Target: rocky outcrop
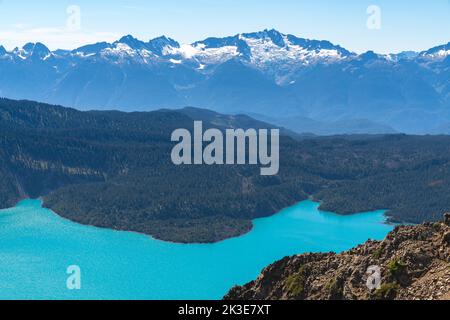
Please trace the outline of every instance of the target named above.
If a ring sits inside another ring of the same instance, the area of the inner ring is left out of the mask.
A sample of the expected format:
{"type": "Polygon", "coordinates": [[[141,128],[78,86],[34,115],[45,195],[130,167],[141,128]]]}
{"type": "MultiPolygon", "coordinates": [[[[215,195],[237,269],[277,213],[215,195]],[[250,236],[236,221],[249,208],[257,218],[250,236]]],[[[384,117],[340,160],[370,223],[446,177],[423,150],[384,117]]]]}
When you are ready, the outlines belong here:
{"type": "Polygon", "coordinates": [[[446,214],[442,223],[430,223],[417,226],[398,226],[383,242],[370,241],[356,248],[341,254],[306,254],[286,258],[266,268],[258,279],[242,287],[234,287],[224,299],[229,300],[238,300],[242,299],[261,300],[365,300],[387,299],[407,300],[426,299],[431,300],[450,299],[450,214],[446,214]]]}

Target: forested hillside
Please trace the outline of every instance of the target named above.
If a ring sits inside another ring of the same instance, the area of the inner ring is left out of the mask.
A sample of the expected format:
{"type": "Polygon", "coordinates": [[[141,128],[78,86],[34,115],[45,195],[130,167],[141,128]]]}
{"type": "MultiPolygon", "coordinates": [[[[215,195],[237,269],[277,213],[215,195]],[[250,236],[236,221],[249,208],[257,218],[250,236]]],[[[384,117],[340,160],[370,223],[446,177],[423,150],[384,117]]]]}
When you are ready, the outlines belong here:
{"type": "Polygon", "coordinates": [[[322,208],[344,214],[379,209],[388,209],[392,220],[414,223],[439,220],[443,212],[450,211],[450,136],[352,136],[293,139],[286,130],[281,140],[279,176],[261,178],[258,166],[173,166],[170,157],[171,148],[170,135],[175,128],[191,128],[194,120],[203,120],[206,126],[223,128],[230,127],[259,127],[267,125],[249,118],[216,115],[197,109],[145,113],[85,112],[26,101],[15,101],[3,99],[0,103],[0,208],[11,207],[21,198],[43,196],[45,205],[64,217],[81,223],[116,229],[143,232],[160,239],[181,242],[212,242],[239,235],[250,230],[252,219],[273,214],[281,209],[311,196],[322,201],[322,208]]]}

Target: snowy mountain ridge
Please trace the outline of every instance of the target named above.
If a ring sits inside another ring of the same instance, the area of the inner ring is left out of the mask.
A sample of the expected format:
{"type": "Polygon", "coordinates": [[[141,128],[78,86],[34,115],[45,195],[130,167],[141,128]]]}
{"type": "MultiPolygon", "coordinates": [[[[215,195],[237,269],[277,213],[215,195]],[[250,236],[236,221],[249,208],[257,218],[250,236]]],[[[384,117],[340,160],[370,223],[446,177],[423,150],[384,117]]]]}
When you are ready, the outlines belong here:
{"type": "MultiPolygon", "coordinates": [[[[222,38],[209,38],[189,44],[181,44],[174,40],[163,36],[145,42],[128,35],[112,43],[102,42],[94,44],[89,44],[71,51],[60,50],[50,51],[43,43],[29,43],[22,47],[9,52],[0,46],[0,59],[26,60],[32,57],[47,60],[52,57],[59,59],[103,59],[118,63],[128,62],[145,64],[159,62],[163,62],[175,64],[187,64],[201,70],[208,66],[220,64],[232,59],[239,59],[256,67],[263,69],[272,64],[288,64],[300,66],[305,66],[317,63],[331,63],[347,59],[354,59],[360,56],[328,41],[310,40],[301,38],[288,34],[283,34],[275,30],[266,30],[258,32],[239,34],[234,36],[222,38]]],[[[410,59],[418,56],[429,60],[438,59],[443,59],[450,55],[450,43],[419,53],[378,55],[378,57],[387,60],[410,59]]]]}
{"type": "Polygon", "coordinates": [[[194,106],[224,113],[249,113],[272,117],[284,122],[290,119],[299,119],[293,126],[301,125],[298,131],[317,128],[318,123],[335,124],[354,123],[355,130],[365,126],[367,132],[385,132],[386,128],[409,133],[449,132],[450,114],[450,43],[421,52],[410,51],[394,54],[378,54],[372,51],[358,54],[327,41],[305,39],[273,30],[258,31],[219,38],[212,37],[189,44],[181,44],[173,39],[163,36],[144,42],[128,34],[113,43],[103,42],[85,45],[74,50],[49,50],[43,43],[29,43],[10,52],[0,45],[0,96],[15,99],[26,99],[64,105],[82,109],[117,109],[127,111],[146,111],[164,108],[194,106]],[[367,123],[377,130],[367,130],[367,123]]]}

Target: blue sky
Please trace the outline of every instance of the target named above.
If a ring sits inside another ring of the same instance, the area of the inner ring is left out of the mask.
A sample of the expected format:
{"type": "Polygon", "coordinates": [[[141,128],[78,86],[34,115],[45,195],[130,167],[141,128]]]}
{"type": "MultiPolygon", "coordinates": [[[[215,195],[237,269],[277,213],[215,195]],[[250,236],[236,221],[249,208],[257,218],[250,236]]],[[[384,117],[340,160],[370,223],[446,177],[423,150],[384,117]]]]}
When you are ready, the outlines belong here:
{"type": "Polygon", "coordinates": [[[151,0],[44,0],[34,1],[0,0],[0,43],[9,49],[31,41],[41,41],[53,49],[59,48],[70,49],[88,43],[99,41],[112,41],[128,33],[145,40],[165,34],[185,44],[211,36],[222,36],[273,28],[285,33],[291,33],[301,37],[329,40],[356,52],[372,50],[382,53],[410,50],[424,50],[450,41],[450,0],[341,0],[167,0],[163,1],[151,0]],[[377,5],[381,11],[381,29],[370,30],[367,26],[368,15],[367,8],[371,5],[377,5]],[[73,4],[80,8],[80,24],[74,27],[73,19],[77,12],[67,10],[73,4]]]}

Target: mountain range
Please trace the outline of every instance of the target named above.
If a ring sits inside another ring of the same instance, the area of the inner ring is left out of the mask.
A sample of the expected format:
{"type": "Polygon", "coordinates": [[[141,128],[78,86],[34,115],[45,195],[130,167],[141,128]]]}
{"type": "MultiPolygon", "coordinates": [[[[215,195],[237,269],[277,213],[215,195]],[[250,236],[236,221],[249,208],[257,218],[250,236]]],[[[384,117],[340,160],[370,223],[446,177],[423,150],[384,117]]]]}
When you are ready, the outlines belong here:
{"type": "Polygon", "coordinates": [[[277,124],[284,125],[286,119],[297,119],[295,126],[287,126],[294,131],[321,134],[350,133],[389,133],[394,132],[417,133],[450,133],[450,43],[421,52],[405,52],[397,54],[377,54],[371,51],[359,55],[328,41],[309,40],[271,30],[244,34],[222,38],[210,38],[190,44],[183,44],[164,36],[145,42],[128,35],[112,43],[103,42],[84,46],[73,50],[49,50],[43,43],[29,43],[10,52],[0,45],[0,96],[16,99],[28,99],[74,107],[81,110],[102,109],[116,109],[124,111],[150,111],[163,108],[198,107],[229,114],[256,114],[274,119],[277,124]],[[342,124],[349,124],[349,128],[342,129],[342,124]]]}

